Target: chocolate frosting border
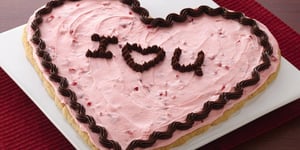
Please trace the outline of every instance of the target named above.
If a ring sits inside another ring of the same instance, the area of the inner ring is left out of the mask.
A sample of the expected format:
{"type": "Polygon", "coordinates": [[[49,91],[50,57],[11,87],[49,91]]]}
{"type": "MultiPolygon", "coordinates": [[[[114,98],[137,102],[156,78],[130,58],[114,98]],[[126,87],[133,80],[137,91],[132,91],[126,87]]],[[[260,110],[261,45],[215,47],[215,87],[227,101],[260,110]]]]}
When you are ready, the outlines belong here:
{"type": "MultiPolygon", "coordinates": [[[[178,122],[176,121],[169,124],[167,130],[162,132],[154,132],[149,136],[147,140],[138,139],[132,141],[126,149],[131,150],[138,147],[143,148],[151,147],[157,140],[162,140],[171,138],[173,134],[176,130],[186,130],[191,128],[196,121],[201,121],[207,117],[210,111],[223,108],[228,101],[238,99],[242,96],[244,88],[254,85],[260,80],[260,75],[259,73],[269,68],[271,64],[269,56],[274,52],[269,42],[267,34],[259,28],[255,20],[247,17],[242,13],[230,11],[222,7],[216,8],[214,9],[207,6],[201,6],[195,9],[189,8],[181,9],[180,14],[170,13],[165,19],[161,18],[151,18],[147,9],[141,7],[138,0],[119,0],[123,3],[128,5],[133,11],[139,15],[142,22],[153,27],[171,27],[175,21],[177,23],[185,22],[188,17],[199,17],[205,14],[211,16],[221,16],[227,19],[235,20],[241,24],[250,27],[253,34],[258,37],[259,43],[264,49],[261,55],[262,63],[254,67],[251,78],[239,82],[234,88],[233,92],[224,92],[220,94],[218,100],[214,101],[207,101],[199,112],[195,113],[189,113],[186,117],[185,122],[178,122]]],[[[50,55],[46,50],[46,43],[41,37],[41,32],[39,27],[43,21],[43,16],[50,13],[54,9],[64,4],[65,1],[81,1],[79,0],[52,0],[46,4],[46,6],[40,9],[35,13],[35,17],[31,24],[31,28],[34,32],[31,40],[37,47],[36,53],[41,59],[41,64],[45,70],[49,71],[49,79],[54,82],[59,83],[58,91],[62,96],[66,97],[70,100],[68,104],[76,113],[76,119],[82,123],[87,124],[91,131],[99,136],[99,143],[103,145],[104,147],[117,150],[121,150],[120,144],[116,141],[108,139],[108,133],[105,127],[97,125],[93,117],[86,114],[84,106],[77,102],[77,97],[75,92],[68,88],[69,86],[67,79],[59,75],[58,67],[54,63],[53,65],[50,55]]]]}

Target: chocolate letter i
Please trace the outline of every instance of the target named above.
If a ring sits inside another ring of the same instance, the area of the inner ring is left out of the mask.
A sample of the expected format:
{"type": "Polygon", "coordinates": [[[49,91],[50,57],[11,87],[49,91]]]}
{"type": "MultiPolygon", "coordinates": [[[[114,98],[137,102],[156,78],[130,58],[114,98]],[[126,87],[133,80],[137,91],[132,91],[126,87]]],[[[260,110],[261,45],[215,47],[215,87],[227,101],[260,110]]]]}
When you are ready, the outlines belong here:
{"type": "Polygon", "coordinates": [[[86,53],[86,57],[98,58],[102,58],[111,59],[113,55],[111,51],[107,51],[107,48],[108,44],[117,44],[118,42],[117,36],[116,38],[115,36],[111,37],[100,36],[96,33],[92,35],[91,38],[92,41],[99,42],[99,46],[97,50],[93,51],[92,51],[89,49],[86,53]]]}

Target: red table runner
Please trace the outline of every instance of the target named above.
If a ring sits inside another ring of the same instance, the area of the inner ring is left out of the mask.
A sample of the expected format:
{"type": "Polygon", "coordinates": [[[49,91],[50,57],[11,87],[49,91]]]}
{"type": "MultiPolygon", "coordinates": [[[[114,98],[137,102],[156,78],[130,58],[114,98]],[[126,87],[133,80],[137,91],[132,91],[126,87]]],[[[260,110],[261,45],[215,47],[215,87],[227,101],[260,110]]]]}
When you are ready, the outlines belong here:
{"type": "MultiPolygon", "coordinates": [[[[0,149],[64,149],[74,149],[73,147],[64,137],[43,114],[39,109],[9,77],[1,68],[0,71],[0,135],[0,149]]],[[[241,11],[251,18],[255,18],[265,24],[275,36],[278,41],[284,57],[300,70],[300,36],[279,19],[273,15],[271,13],[256,2],[252,0],[235,1],[221,0],[214,0],[220,5],[236,11],[241,11]]],[[[300,116],[300,99],[295,101],[262,117],[247,125],[208,144],[200,149],[230,149],[244,142],[276,127],[290,120],[300,116]]]]}

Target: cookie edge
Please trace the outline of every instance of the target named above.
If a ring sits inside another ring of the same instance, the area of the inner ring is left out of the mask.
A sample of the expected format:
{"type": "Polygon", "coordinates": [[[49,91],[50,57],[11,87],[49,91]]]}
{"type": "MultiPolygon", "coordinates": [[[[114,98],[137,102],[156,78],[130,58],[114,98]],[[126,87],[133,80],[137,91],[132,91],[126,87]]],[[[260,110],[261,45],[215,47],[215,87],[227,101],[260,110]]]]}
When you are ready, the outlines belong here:
{"type": "MultiPolygon", "coordinates": [[[[27,34],[26,27],[25,27],[23,32],[22,41],[24,46],[26,58],[27,58],[35,70],[38,74],[47,92],[54,101],[57,106],[62,112],[65,118],[71,125],[91,149],[96,150],[98,149],[93,143],[86,132],[81,130],[79,126],[74,119],[76,119],[71,114],[65,104],[61,103],[61,100],[55,95],[55,91],[40,69],[39,68],[37,62],[34,60],[33,55],[33,49],[27,39],[27,34]]],[[[271,74],[268,78],[255,92],[251,94],[247,97],[245,99],[241,100],[237,103],[231,108],[225,111],[222,116],[217,119],[210,124],[206,125],[195,130],[179,138],[174,142],[168,145],[157,148],[157,150],[165,150],[173,148],[179,146],[183,144],[195,136],[199,135],[203,133],[209,129],[209,128],[221,123],[229,119],[230,116],[242,108],[245,104],[256,96],[263,92],[268,86],[268,85],[274,81],[278,74],[280,67],[280,62],[278,66],[276,69],[276,71],[271,74]]],[[[277,61],[281,61],[281,55],[279,50],[278,52],[279,60],[277,61]]]]}

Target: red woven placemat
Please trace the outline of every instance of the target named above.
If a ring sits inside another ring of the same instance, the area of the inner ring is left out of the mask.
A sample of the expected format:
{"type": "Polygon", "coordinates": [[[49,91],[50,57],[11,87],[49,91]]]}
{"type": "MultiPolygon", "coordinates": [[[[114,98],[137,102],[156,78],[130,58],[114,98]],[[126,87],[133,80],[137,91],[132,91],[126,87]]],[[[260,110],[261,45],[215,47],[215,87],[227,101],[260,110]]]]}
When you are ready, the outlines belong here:
{"type": "Polygon", "coordinates": [[[71,145],[38,108],[11,79],[1,68],[0,70],[0,150],[35,149],[74,149],[71,145]]]}
{"type": "MultiPolygon", "coordinates": [[[[0,70],[0,147],[1,150],[10,149],[74,149],[72,146],[35,105],[13,81],[9,77],[1,68],[0,70]]],[[[300,67],[300,53],[298,52],[300,47],[300,38],[298,34],[256,2],[251,0],[245,1],[240,1],[214,0],[219,4],[233,10],[245,12],[246,15],[250,17],[255,18],[268,26],[279,42],[283,56],[299,69],[300,67]]],[[[202,149],[211,149],[215,148],[220,149],[226,149],[231,148],[241,143],[267,131],[278,126],[279,125],[300,115],[300,111],[297,111],[300,106],[300,99],[290,104],[285,106],[239,129],[203,147],[202,149]],[[277,125],[273,123],[277,121],[277,125]]]]}

